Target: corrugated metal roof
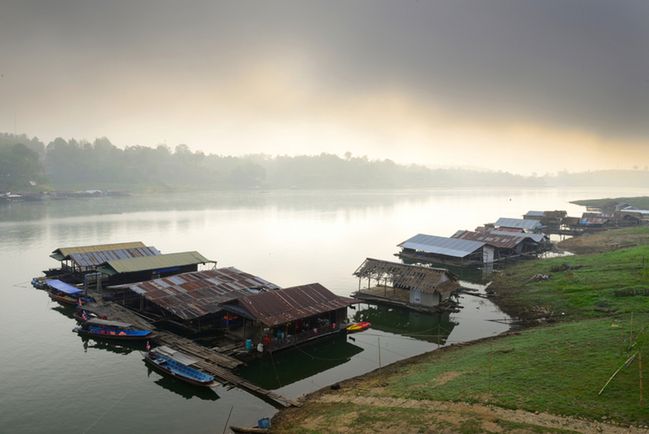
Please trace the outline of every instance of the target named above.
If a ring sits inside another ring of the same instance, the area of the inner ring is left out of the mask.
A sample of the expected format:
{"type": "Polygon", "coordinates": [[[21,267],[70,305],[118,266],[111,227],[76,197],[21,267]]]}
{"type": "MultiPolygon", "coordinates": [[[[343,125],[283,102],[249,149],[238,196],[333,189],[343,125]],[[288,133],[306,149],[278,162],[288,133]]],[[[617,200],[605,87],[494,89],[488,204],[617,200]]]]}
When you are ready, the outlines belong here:
{"type": "Polygon", "coordinates": [[[130,242],[106,244],[69,247],[63,247],[55,249],[50,256],[57,260],[69,259],[69,256],[74,253],[83,253],[122,249],[139,248],[146,248],[145,244],[139,241],[137,242],[130,242]]]}
{"type": "Polygon", "coordinates": [[[525,216],[534,217],[544,217],[545,215],[545,211],[541,211],[529,210],[525,215],[525,216]]]}
{"type": "Polygon", "coordinates": [[[379,281],[389,281],[393,287],[407,289],[418,289],[426,293],[438,292],[442,294],[447,294],[459,288],[457,281],[457,276],[442,268],[436,268],[418,265],[410,265],[389,261],[367,258],[358,268],[353,274],[360,278],[370,278],[379,281]]]}
{"type": "Polygon", "coordinates": [[[77,265],[81,267],[95,267],[109,261],[123,259],[146,256],[155,256],[160,255],[160,251],[151,246],[140,248],[133,248],[109,250],[80,253],[73,253],[69,255],[69,258],[77,265]]]}
{"type": "Polygon", "coordinates": [[[337,296],[319,283],[304,285],[281,289],[276,291],[262,293],[241,298],[233,302],[244,308],[254,319],[269,327],[278,325],[347,307],[347,306],[359,302],[350,298],[337,296]]]}
{"type": "Polygon", "coordinates": [[[541,223],[535,220],[530,220],[511,218],[499,218],[494,225],[497,227],[505,227],[522,229],[527,230],[533,230],[538,229],[542,227],[541,223]]]}
{"type": "Polygon", "coordinates": [[[250,295],[252,290],[260,291],[265,290],[278,290],[278,286],[261,278],[232,267],[185,273],[168,277],[127,285],[132,291],[144,296],[146,300],[185,320],[191,320],[221,310],[221,303],[250,295]]]}
{"type": "Polygon", "coordinates": [[[398,247],[447,256],[462,258],[467,256],[482,248],[485,244],[484,242],[472,241],[455,238],[440,237],[423,234],[418,234],[413,237],[399,244],[398,247]]]}
{"type": "Polygon", "coordinates": [[[497,248],[508,249],[513,249],[518,245],[523,242],[526,238],[523,233],[501,232],[496,233],[496,231],[481,231],[477,232],[471,231],[459,231],[452,236],[455,238],[467,240],[480,241],[497,248]]]}
{"type": "Polygon", "coordinates": [[[514,232],[494,230],[490,230],[491,234],[500,235],[526,238],[538,243],[546,240],[547,236],[542,233],[534,233],[514,232]]]}
{"type": "Polygon", "coordinates": [[[183,252],[159,255],[155,256],[147,256],[107,261],[97,269],[108,275],[160,269],[215,262],[206,258],[196,251],[190,251],[188,252],[183,252]]]}

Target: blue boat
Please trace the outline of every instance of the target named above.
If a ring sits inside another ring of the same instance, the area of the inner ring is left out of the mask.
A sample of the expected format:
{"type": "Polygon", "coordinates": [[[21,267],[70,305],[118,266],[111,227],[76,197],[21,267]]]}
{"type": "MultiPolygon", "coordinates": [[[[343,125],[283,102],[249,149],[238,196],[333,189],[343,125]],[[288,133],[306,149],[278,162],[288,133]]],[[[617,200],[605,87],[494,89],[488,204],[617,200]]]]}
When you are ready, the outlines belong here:
{"type": "Polygon", "coordinates": [[[48,290],[49,297],[54,301],[64,305],[71,305],[73,306],[79,304],[79,301],[86,303],[96,301],[91,297],[85,296],[83,290],[74,286],[56,279],[45,279],[45,286],[48,290]]]}
{"type": "Polygon", "coordinates": [[[136,329],[131,324],[118,321],[113,321],[96,318],[91,318],[83,323],[80,327],[77,327],[73,330],[81,335],[96,338],[118,340],[145,340],[151,338],[153,333],[151,330],[136,329]]]}
{"type": "Polygon", "coordinates": [[[215,382],[215,378],[211,375],[191,366],[199,361],[190,356],[172,349],[166,346],[161,346],[153,349],[145,354],[145,363],[161,373],[171,376],[180,380],[194,385],[207,387],[212,386],[215,382]]]}

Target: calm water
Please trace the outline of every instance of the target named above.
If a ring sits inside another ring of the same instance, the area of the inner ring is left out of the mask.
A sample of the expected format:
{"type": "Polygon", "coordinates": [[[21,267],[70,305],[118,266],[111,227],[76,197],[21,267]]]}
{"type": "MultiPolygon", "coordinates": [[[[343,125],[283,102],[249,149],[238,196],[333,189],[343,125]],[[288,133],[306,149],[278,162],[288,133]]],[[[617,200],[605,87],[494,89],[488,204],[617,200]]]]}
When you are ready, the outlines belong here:
{"type": "MultiPolygon", "coordinates": [[[[196,250],[225,266],[232,265],[283,286],[319,282],[342,296],[358,288],[352,273],[365,257],[392,259],[396,244],[419,232],[446,235],[506,216],[516,217],[531,209],[567,209],[574,214],[582,210],[566,202],[581,198],[643,194],[636,190],[462,190],[343,192],[310,191],[224,193],[74,200],[45,203],[19,203],[0,207],[0,260],[3,297],[0,306],[0,431],[13,433],[32,432],[221,432],[231,408],[233,424],[248,425],[275,412],[270,405],[238,389],[201,392],[149,372],[136,349],[82,341],[72,330],[74,321],[42,292],[30,288],[28,281],[42,270],[57,264],[47,256],[55,247],[140,240],[165,252],[196,250]]],[[[349,315],[374,322],[375,329],[343,339],[332,339],[276,355],[274,359],[248,366],[243,374],[291,398],[403,358],[437,348],[440,344],[464,341],[503,332],[507,326],[490,320],[506,317],[490,301],[466,295],[462,297],[463,310],[449,316],[430,316],[363,305],[349,315]]]]}

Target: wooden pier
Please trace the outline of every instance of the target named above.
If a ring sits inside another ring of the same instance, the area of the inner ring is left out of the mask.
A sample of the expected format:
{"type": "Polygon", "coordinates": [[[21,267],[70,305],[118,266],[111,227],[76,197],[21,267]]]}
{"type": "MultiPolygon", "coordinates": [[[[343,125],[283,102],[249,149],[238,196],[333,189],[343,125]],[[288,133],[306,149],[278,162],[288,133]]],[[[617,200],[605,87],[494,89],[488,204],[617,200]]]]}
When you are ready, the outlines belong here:
{"type": "MultiPolygon", "coordinates": [[[[236,375],[232,370],[244,364],[243,362],[227,354],[198,344],[190,339],[180,336],[168,331],[156,330],[155,340],[171,348],[194,357],[199,360],[194,366],[219,379],[226,386],[238,387],[266,401],[277,408],[286,408],[294,406],[301,406],[298,402],[287,398],[269,390],[259,387],[236,375]]],[[[97,314],[106,316],[110,319],[129,323],[141,328],[154,330],[155,326],[145,318],[121,305],[113,302],[100,302],[85,306],[88,310],[97,314]]]]}
{"type": "Polygon", "coordinates": [[[299,406],[299,403],[284,397],[271,391],[261,388],[234,374],[231,370],[243,364],[240,360],[195,343],[191,340],[166,331],[159,331],[157,335],[156,339],[162,343],[181,352],[192,355],[200,361],[195,366],[221,380],[226,386],[229,385],[245,390],[265,400],[275,406],[283,408],[294,406],[299,406]]]}

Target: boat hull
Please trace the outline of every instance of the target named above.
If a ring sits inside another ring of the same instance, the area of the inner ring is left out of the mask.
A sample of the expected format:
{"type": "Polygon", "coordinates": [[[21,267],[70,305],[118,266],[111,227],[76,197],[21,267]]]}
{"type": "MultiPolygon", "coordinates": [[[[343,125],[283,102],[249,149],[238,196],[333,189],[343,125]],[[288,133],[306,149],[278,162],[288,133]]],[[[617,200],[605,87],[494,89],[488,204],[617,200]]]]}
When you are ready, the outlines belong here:
{"type": "Polygon", "coordinates": [[[80,336],[108,340],[133,341],[144,341],[152,338],[155,335],[152,333],[141,336],[127,335],[111,334],[97,333],[86,330],[82,328],[78,328],[75,330],[80,336]]]}
{"type": "Polygon", "coordinates": [[[149,366],[155,371],[167,376],[172,377],[179,380],[192,385],[202,387],[210,387],[216,384],[216,381],[204,382],[198,381],[178,374],[157,363],[147,354],[144,358],[145,363],[149,366]]]}

